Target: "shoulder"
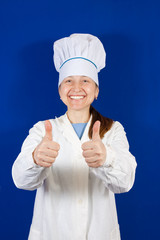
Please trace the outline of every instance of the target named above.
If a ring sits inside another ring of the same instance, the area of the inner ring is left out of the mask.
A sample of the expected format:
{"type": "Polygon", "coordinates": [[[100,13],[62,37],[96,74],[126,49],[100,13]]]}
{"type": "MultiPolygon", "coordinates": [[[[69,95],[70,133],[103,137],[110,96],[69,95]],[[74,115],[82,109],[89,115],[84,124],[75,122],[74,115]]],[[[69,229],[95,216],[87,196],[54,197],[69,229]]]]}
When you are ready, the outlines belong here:
{"type": "Polygon", "coordinates": [[[35,133],[40,135],[43,136],[45,135],[45,121],[48,120],[51,122],[53,131],[58,128],[62,126],[62,125],[65,121],[64,122],[65,115],[63,115],[57,118],[58,117],[56,117],[52,119],[47,119],[36,122],[33,126],[29,131],[29,134],[31,134],[35,133]]]}
{"type": "Polygon", "coordinates": [[[44,124],[45,120],[43,121],[39,121],[35,123],[32,127],[31,129],[30,127],[29,134],[34,134],[35,133],[39,135],[44,135],[41,133],[43,133],[45,129],[44,128],[44,124]]]}
{"type": "Polygon", "coordinates": [[[117,121],[113,121],[111,128],[106,132],[104,136],[104,140],[109,138],[112,139],[113,139],[118,136],[125,135],[126,135],[126,133],[124,129],[124,127],[121,122],[117,121]]]}
{"type": "Polygon", "coordinates": [[[111,129],[112,130],[116,131],[123,130],[124,130],[124,127],[121,122],[117,121],[113,121],[113,123],[111,129]]]}
{"type": "Polygon", "coordinates": [[[123,149],[124,148],[130,149],[129,148],[129,144],[126,134],[124,127],[119,121],[114,121],[114,123],[113,123],[111,128],[105,135],[103,141],[103,143],[109,145],[107,144],[112,145],[113,143],[116,148],[118,146],[123,149]]]}

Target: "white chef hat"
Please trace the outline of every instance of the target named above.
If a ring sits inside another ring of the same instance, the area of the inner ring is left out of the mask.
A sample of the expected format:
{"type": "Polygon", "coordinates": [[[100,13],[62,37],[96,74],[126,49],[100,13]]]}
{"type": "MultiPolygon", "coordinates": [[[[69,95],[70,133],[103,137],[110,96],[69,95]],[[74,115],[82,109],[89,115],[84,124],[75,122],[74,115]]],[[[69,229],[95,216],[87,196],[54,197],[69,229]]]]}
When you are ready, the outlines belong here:
{"type": "Polygon", "coordinates": [[[81,75],[90,77],[93,81],[95,81],[97,85],[99,85],[98,80],[98,72],[105,67],[106,54],[103,45],[100,40],[96,37],[90,34],[73,34],[68,37],[63,38],[58,40],[54,42],[53,46],[54,52],[54,56],[53,58],[56,70],[59,72],[59,80],[58,87],[64,79],[65,78],[69,76],[76,75],[81,75]]]}

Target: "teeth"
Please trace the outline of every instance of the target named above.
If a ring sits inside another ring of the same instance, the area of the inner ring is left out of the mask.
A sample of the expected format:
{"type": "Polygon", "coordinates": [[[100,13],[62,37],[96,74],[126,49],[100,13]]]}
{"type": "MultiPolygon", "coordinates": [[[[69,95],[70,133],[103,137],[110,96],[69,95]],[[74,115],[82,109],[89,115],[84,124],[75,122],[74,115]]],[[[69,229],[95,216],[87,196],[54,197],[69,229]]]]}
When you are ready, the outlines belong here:
{"type": "Polygon", "coordinates": [[[80,99],[84,98],[84,96],[70,96],[71,99],[80,99]]]}

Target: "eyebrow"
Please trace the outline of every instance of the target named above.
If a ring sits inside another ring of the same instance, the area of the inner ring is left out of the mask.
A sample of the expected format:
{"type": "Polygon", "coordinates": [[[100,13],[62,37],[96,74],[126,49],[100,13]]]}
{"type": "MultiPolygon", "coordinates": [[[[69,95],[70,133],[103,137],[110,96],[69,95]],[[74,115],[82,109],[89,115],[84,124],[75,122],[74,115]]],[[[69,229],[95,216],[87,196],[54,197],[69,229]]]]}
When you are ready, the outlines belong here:
{"type": "MultiPolygon", "coordinates": [[[[74,78],[74,76],[67,76],[69,77],[65,77],[68,78],[74,78]]],[[[82,77],[86,77],[88,76],[80,75],[82,77]]]]}

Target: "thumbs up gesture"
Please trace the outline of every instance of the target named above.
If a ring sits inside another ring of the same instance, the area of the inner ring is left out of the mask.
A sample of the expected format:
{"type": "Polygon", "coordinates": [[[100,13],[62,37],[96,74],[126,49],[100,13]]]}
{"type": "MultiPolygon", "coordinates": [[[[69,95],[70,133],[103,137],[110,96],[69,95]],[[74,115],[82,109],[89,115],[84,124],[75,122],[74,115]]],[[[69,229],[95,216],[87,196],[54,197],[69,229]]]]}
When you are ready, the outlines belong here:
{"type": "Polygon", "coordinates": [[[89,167],[97,168],[98,167],[102,165],[103,165],[106,160],[106,150],[105,146],[102,141],[99,134],[100,130],[100,121],[96,121],[93,126],[92,136],[92,140],[84,143],[82,144],[82,148],[83,152],[82,155],[84,156],[85,160],[89,167]]]}
{"type": "Polygon", "coordinates": [[[44,167],[49,167],[54,163],[57,156],[58,156],[58,152],[60,148],[60,145],[52,140],[52,126],[49,120],[46,120],[45,123],[45,131],[46,131],[45,135],[39,145],[37,146],[32,154],[34,161],[37,165],[44,167]]]}

